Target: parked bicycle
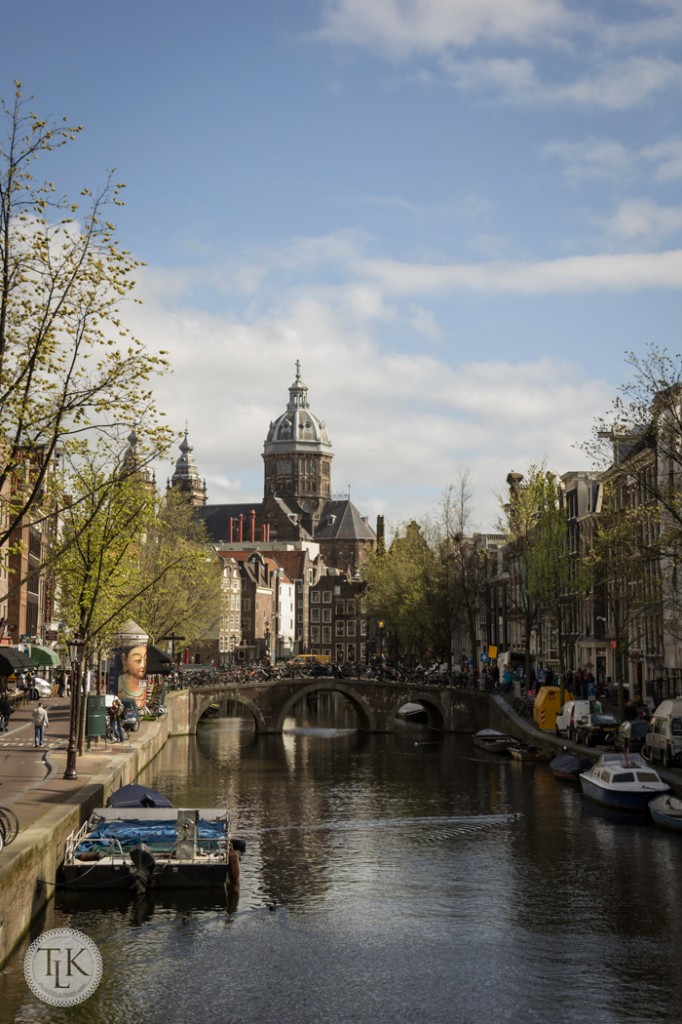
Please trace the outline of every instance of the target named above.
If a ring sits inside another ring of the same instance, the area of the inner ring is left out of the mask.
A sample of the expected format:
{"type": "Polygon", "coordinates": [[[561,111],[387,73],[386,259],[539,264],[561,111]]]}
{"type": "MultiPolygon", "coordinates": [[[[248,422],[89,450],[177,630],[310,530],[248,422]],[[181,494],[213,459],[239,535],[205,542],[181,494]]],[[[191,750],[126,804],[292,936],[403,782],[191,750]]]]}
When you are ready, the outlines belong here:
{"type": "Polygon", "coordinates": [[[164,720],[167,716],[168,712],[166,706],[159,702],[150,702],[150,703],[143,705],[138,708],[139,717],[148,720],[164,720]]]}
{"type": "Polygon", "coordinates": [[[19,830],[19,824],[17,816],[13,811],[6,807],[0,807],[0,851],[5,845],[9,845],[17,837],[19,830]]]}

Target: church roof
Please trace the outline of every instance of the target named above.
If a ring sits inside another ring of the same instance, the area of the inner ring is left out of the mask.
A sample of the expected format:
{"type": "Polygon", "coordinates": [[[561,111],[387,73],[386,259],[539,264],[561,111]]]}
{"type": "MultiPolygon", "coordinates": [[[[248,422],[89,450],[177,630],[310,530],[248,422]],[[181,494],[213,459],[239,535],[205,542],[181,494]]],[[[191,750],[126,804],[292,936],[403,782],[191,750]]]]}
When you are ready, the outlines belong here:
{"type": "Polygon", "coordinates": [[[361,540],[376,540],[375,532],[364,517],[359,512],[349,499],[334,499],[326,502],[316,530],[314,540],[319,541],[336,539],[361,540]]]}
{"type": "Polygon", "coordinates": [[[250,529],[251,513],[254,509],[256,513],[256,525],[257,531],[262,523],[262,507],[260,502],[252,503],[240,503],[213,505],[206,505],[196,509],[196,516],[205,524],[208,535],[214,543],[229,542],[230,536],[230,520],[233,519],[232,536],[234,541],[238,540],[237,534],[240,514],[243,518],[243,536],[245,540],[250,529]]]}

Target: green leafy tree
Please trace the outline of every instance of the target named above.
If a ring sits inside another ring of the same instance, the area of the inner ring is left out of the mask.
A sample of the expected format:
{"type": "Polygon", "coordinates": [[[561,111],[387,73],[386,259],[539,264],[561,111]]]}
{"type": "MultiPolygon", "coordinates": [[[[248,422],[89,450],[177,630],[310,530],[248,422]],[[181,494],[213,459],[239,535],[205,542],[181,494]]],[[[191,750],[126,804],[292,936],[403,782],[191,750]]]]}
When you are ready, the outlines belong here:
{"type": "Polygon", "coordinates": [[[486,554],[479,535],[472,534],[472,492],[469,472],[465,471],[458,477],[456,482],[448,486],[442,495],[439,522],[441,533],[441,556],[444,564],[445,594],[453,635],[456,631],[463,632],[467,639],[468,656],[473,665],[477,665],[479,640],[478,633],[482,596],[485,592],[486,578],[486,554]]]}
{"type": "Polygon", "coordinates": [[[527,681],[531,678],[530,636],[539,627],[542,615],[547,615],[558,634],[561,663],[560,672],[563,679],[565,649],[566,645],[564,623],[567,606],[572,598],[574,582],[568,556],[568,536],[566,514],[555,477],[540,465],[532,464],[526,475],[512,473],[508,475],[509,499],[504,504],[504,518],[500,526],[507,538],[504,558],[510,581],[510,616],[520,622],[525,639],[525,671],[527,681]]]}
{"type": "Polygon", "coordinates": [[[449,632],[443,633],[443,626],[448,631],[447,616],[442,615],[442,563],[426,537],[424,528],[413,520],[398,531],[389,548],[372,553],[365,568],[365,576],[368,586],[367,597],[369,610],[385,623],[387,631],[401,655],[411,662],[420,661],[449,649],[449,632]]]}
{"type": "MultiPolygon", "coordinates": [[[[0,502],[0,549],[23,527],[61,513],[69,502],[54,469],[57,458],[78,459],[101,436],[109,436],[123,425],[142,427],[150,441],[150,458],[159,454],[170,443],[169,433],[161,428],[150,383],[154,375],[167,369],[165,353],[152,353],[128,331],[121,318],[121,305],[132,297],[138,263],[118,242],[107,211],[122,204],[122,188],[111,175],[100,192],[83,189],[77,202],[59,194],[52,180],[35,177],[38,162],[57,159],[56,151],[76,138],[81,128],[42,119],[28,108],[18,82],[12,104],[0,103],[6,130],[0,140],[0,502]]],[[[107,487],[114,477],[97,477],[97,487],[107,487]]]]}
{"type": "Polygon", "coordinates": [[[679,579],[678,566],[682,560],[682,356],[649,344],[643,356],[627,352],[626,364],[631,369],[630,377],[622,384],[609,412],[595,421],[592,438],[582,446],[598,467],[614,475],[625,474],[632,497],[630,518],[639,517],[638,530],[645,540],[647,562],[651,563],[655,544],[658,553],[659,595],[663,624],[661,644],[665,649],[671,639],[678,641],[682,635],[682,590],[679,579]],[[652,508],[656,509],[655,539],[652,530],[652,508]]]}
{"type": "Polygon", "coordinates": [[[204,525],[196,519],[192,506],[185,495],[171,488],[159,504],[154,517],[146,530],[140,552],[139,571],[143,580],[153,580],[155,585],[142,591],[132,604],[132,616],[156,640],[169,636],[182,637],[186,643],[195,643],[214,635],[219,622],[221,603],[221,582],[222,562],[209,545],[204,525]]]}
{"type": "Polygon", "coordinates": [[[619,716],[623,718],[629,651],[642,646],[646,638],[646,618],[661,602],[660,563],[658,545],[655,541],[660,510],[655,502],[649,501],[637,506],[623,500],[629,492],[618,485],[618,478],[610,477],[604,482],[601,513],[597,518],[591,547],[585,558],[585,566],[592,576],[594,590],[606,614],[610,637],[614,643],[615,653],[614,664],[619,716]]]}

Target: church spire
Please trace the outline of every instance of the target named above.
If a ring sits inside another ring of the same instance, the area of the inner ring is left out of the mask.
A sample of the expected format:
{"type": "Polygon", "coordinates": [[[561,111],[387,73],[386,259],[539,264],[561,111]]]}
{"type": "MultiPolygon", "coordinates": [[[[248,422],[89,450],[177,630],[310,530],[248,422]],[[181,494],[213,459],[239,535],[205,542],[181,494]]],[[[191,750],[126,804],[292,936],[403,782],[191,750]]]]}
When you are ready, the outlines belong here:
{"type": "Polygon", "coordinates": [[[188,438],[188,430],[186,426],[183,439],[179,447],[181,454],[176,463],[176,467],[170,482],[169,486],[179,490],[187,495],[192,505],[198,507],[206,504],[207,499],[206,482],[200,478],[193,455],[193,447],[188,438]]]}

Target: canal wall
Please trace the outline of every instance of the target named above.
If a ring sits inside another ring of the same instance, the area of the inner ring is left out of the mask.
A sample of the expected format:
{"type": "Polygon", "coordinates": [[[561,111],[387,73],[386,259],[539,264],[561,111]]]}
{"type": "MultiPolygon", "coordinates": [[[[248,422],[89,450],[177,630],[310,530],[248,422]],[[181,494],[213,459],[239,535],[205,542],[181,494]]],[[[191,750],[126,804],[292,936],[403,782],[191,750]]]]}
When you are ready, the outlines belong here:
{"type": "MultiPolygon", "coordinates": [[[[173,729],[170,715],[168,720],[143,723],[140,733],[132,734],[129,750],[113,748],[111,756],[97,761],[97,774],[89,774],[87,766],[88,754],[78,759],[77,769],[83,785],[65,797],[52,793],[53,807],[46,798],[44,812],[29,826],[21,829],[16,839],[0,852],[0,967],[1,969],[54,894],[57,872],[63,861],[66,840],[69,834],[80,826],[96,807],[104,806],[113,791],[136,780],[144,768],[154,759],[166,742],[173,729]]],[[[55,773],[64,771],[63,758],[52,757],[47,763],[55,773]]]]}

